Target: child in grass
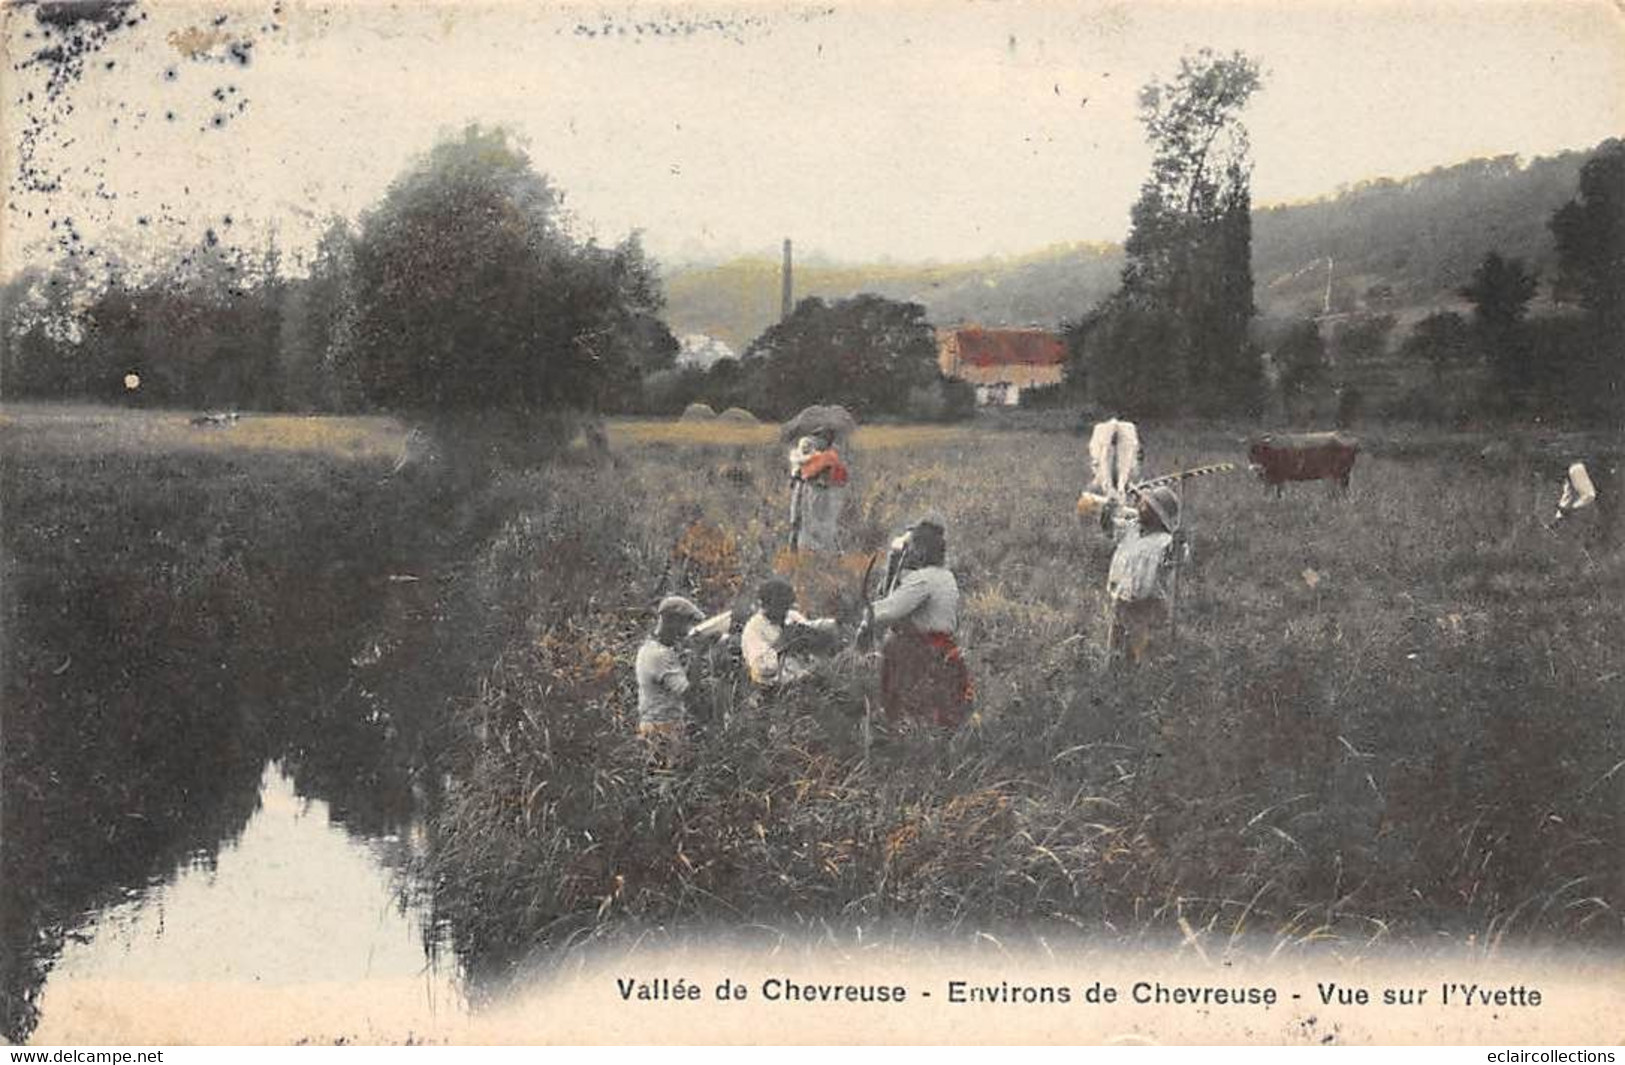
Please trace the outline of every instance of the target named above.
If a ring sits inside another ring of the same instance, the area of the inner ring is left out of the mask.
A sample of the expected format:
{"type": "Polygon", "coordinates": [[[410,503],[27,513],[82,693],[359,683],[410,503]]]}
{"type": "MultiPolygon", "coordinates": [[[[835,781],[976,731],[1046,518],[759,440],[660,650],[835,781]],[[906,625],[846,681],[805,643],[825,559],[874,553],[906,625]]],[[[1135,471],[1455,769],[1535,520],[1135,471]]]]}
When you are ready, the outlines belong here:
{"type": "Polygon", "coordinates": [[[1170,624],[1175,557],[1180,508],[1178,496],[1169,487],[1158,487],[1139,496],[1135,514],[1129,518],[1110,514],[1106,524],[1117,545],[1110,564],[1106,589],[1112,613],[1109,629],[1108,652],[1114,658],[1125,655],[1132,665],[1141,662],[1151,649],[1158,633],[1170,624]]]}
{"type": "Polygon", "coordinates": [[[790,684],[812,673],[815,652],[821,648],[832,652],[836,625],[834,618],[810,620],[794,609],[795,593],[789,582],[779,578],[771,578],[763,583],[758,593],[758,609],[745,624],[741,640],[741,649],[750,678],[758,687],[771,688],[790,684]]]}
{"type": "Polygon", "coordinates": [[[685,698],[692,684],[680,646],[694,625],[705,618],[702,610],[689,599],[669,595],[658,604],[656,631],[642,643],[636,657],[635,668],[638,690],[638,734],[648,744],[651,760],[669,766],[681,758],[686,738],[687,718],[685,698]]]}

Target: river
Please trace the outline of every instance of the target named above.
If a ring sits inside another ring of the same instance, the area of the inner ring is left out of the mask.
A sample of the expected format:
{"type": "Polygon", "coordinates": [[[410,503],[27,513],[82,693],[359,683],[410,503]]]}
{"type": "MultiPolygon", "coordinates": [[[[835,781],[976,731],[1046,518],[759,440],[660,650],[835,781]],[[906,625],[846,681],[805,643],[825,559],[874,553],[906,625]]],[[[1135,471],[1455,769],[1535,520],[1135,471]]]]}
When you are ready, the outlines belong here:
{"type": "Polygon", "coordinates": [[[40,999],[34,1042],[44,1044],[97,1042],[134,1033],[161,1036],[168,1031],[192,1041],[387,1040],[444,1032],[468,1014],[460,971],[452,955],[437,944],[427,912],[402,897],[409,859],[423,844],[421,825],[383,836],[356,835],[334,820],[328,802],[301,798],[279,763],[270,763],[261,778],[258,807],[238,836],[224,843],[214,855],[201,851],[160,881],[83,916],[78,930],[63,948],[40,999]]]}
{"type": "Polygon", "coordinates": [[[455,951],[445,947],[413,872],[441,778],[445,697],[465,682],[439,619],[456,528],[423,492],[388,475],[387,457],[367,451],[238,448],[193,440],[174,416],[65,415],[45,426],[0,424],[2,711],[0,754],[0,1037],[17,1042],[102,1042],[375,1041],[428,1038],[467,1015],[464,977],[455,951]]]}

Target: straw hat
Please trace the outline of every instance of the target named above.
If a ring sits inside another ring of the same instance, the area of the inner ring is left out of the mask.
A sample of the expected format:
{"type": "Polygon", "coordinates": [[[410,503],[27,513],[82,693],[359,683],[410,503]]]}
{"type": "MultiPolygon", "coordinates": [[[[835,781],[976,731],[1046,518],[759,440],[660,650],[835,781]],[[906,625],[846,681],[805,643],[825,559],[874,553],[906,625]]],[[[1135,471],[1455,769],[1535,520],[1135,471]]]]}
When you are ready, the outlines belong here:
{"type": "Polygon", "coordinates": [[[667,596],[660,601],[656,609],[657,616],[663,617],[669,615],[675,616],[688,620],[699,621],[704,620],[705,614],[698,606],[689,599],[679,596],[667,596]]]}

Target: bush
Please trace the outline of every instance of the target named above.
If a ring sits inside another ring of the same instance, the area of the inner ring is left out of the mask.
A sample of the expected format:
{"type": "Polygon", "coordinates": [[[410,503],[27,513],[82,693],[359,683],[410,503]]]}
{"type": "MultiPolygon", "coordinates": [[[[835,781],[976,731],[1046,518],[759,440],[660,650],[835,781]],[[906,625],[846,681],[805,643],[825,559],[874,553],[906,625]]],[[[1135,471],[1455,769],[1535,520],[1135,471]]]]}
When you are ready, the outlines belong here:
{"type": "Polygon", "coordinates": [[[635,237],[609,249],[570,238],[559,215],[560,194],[503,132],[475,126],[439,144],[394,182],[381,203],[363,215],[354,249],[356,302],[354,347],[366,394],[380,408],[421,418],[459,411],[594,409],[636,390],[640,369],[668,359],[676,344],[652,316],[661,307],[658,282],[635,237]]]}

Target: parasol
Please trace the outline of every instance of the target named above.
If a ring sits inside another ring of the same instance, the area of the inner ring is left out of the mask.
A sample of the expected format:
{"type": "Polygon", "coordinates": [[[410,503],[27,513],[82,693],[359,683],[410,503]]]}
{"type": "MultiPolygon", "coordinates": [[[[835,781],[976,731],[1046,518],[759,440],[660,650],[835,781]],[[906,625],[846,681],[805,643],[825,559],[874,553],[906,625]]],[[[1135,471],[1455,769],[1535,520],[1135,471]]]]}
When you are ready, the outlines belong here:
{"type": "Polygon", "coordinates": [[[844,442],[857,428],[856,418],[842,405],[813,405],[803,409],[780,427],[780,437],[785,443],[819,431],[829,432],[835,442],[844,442]]]}

